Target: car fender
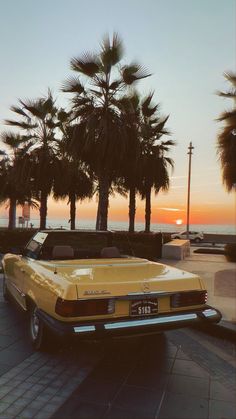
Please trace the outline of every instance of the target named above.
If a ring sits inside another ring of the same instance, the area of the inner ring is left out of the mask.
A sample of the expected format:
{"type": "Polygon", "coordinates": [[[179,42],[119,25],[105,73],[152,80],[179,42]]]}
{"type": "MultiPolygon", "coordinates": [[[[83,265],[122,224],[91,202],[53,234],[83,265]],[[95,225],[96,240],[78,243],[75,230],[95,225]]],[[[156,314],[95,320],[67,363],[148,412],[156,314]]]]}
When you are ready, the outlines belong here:
{"type": "Polygon", "coordinates": [[[36,305],[37,307],[37,299],[33,291],[31,290],[29,290],[29,291],[25,297],[26,304],[26,308],[28,312],[29,310],[32,306],[32,305],[36,305]]]}

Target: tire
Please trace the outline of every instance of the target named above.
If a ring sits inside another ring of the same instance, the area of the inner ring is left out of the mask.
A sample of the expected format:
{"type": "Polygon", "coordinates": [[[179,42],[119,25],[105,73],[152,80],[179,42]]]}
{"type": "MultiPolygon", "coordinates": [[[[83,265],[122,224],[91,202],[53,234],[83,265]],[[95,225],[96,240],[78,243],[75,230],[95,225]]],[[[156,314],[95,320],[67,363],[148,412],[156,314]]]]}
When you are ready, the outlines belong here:
{"type": "Polygon", "coordinates": [[[43,323],[37,314],[37,306],[33,304],[31,304],[29,312],[29,334],[30,340],[32,345],[35,350],[40,350],[47,349],[49,342],[49,336],[48,331],[43,323]]]}
{"type": "Polygon", "coordinates": [[[195,241],[195,243],[200,243],[201,240],[198,238],[196,238],[195,241]]]}
{"type": "Polygon", "coordinates": [[[4,300],[7,302],[9,301],[9,292],[6,285],[6,279],[4,274],[3,272],[2,287],[2,291],[4,300]]]}

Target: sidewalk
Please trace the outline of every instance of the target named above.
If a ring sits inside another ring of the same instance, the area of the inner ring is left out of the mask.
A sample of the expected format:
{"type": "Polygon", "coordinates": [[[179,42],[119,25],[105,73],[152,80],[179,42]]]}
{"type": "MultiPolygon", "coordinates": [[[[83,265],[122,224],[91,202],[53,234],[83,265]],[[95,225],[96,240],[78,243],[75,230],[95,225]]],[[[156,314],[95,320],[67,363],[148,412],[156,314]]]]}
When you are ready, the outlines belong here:
{"type": "Polygon", "coordinates": [[[191,248],[190,256],[183,260],[163,259],[159,259],[158,261],[177,268],[197,274],[204,280],[208,293],[208,304],[220,310],[222,314],[222,320],[219,324],[236,332],[236,264],[227,261],[224,255],[218,255],[194,253],[195,248],[191,248]]]}

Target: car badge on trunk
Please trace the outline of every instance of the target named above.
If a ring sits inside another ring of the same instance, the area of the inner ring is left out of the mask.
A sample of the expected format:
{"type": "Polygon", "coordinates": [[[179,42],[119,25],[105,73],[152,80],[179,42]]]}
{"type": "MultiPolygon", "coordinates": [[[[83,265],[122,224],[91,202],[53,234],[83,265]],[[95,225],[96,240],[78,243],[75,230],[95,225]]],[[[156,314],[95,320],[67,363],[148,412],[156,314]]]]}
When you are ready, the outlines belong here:
{"type": "Polygon", "coordinates": [[[84,293],[84,295],[105,295],[112,294],[109,291],[105,290],[86,290],[84,293]]]}
{"type": "Polygon", "coordinates": [[[144,282],[142,285],[142,291],[145,293],[149,293],[150,291],[150,287],[148,282],[144,282]]]}

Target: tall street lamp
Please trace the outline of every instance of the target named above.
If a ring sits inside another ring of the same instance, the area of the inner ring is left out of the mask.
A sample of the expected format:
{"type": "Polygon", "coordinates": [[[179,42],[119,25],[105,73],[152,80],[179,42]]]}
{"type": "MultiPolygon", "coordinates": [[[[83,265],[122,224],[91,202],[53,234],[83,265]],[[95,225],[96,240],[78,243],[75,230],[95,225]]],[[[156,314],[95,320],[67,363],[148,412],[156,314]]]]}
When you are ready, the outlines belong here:
{"type": "Polygon", "coordinates": [[[188,149],[189,150],[187,154],[189,155],[189,161],[188,178],[188,187],[187,204],[187,238],[189,241],[189,227],[190,209],[190,193],[191,175],[191,167],[192,151],[195,148],[192,146],[192,142],[190,142],[188,149]]]}

